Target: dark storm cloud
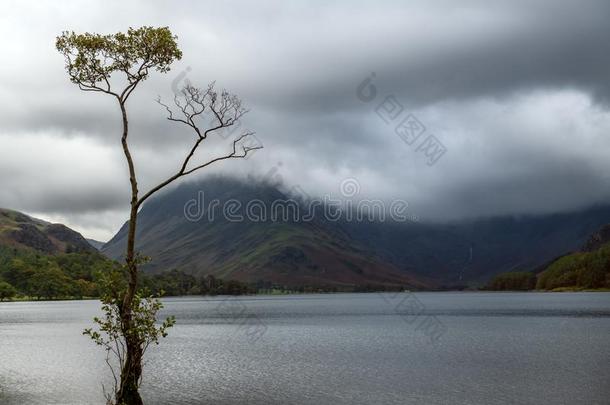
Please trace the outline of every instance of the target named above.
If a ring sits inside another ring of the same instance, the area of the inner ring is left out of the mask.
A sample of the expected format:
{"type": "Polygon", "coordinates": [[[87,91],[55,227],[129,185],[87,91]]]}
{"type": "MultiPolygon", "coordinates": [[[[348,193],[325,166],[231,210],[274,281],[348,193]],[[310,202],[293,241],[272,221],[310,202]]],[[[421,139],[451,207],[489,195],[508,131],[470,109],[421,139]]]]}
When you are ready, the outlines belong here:
{"type": "Polygon", "coordinates": [[[122,158],[118,149],[119,120],[117,107],[109,97],[81,92],[66,79],[61,56],[54,50],[54,37],[63,30],[113,32],[140,25],[169,26],[178,36],[185,57],[166,75],[154,75],[142,85],[129,104],[132,127],[131,141],[139,164],[143,190],[172,172],[193,134],[165,120],[164,111],[154,102],[158,95],[170,102],[175,88],[189,81],[202,87],[212,80],[242,96],[251,111],[244,121],[244,128],[255,129],[266,148],[244,163],[221,165],[213,171],[242,175],[254,172],[262,176],[277,166],[285,184],[305,187],[311,194],[336,193],[342,178],[356,177],[362,186],[362,196],[408,199],[414,212],[431,219],[451,219],[481,215],[549,212],[579,208],[609,198],[604,173],[608,173],[610,73],[610,3],[606,1],[412,1],[311,3],[307,2],[91,2],[85,15],[78,3],[8,2],[0,6],[0,32],[5,61],[0,68],[0,96],[2,100],[0,180],[4,186],[0,203],[58,218],[99,235],[110,236],[123,220],[126,188],[122,158]],[[447,154],[435,165],[429,168],[423,155],[403,143],[393,129],[376,115],[375,108],[387,95],[392,95],[447,147],[447,154]],[[377,99],[365,104],[356,96],[357,86],[374,71],[377,99]],[[25,163],[35,159],[52,168],[44,179],[39,166],[25,163]],[[96,221],[93,212],[103,213],[104,221],[96,221]]]}
{"type": "Polygon", "coordinates": [[[549,213],[549,205],[555,208],[550,211],[563,210],[575,210],[590,206],[594,202],[602,202],[607,199],[610,179],[594,168],[583,164],[582,160],[560,161],[551,158],[541,156],[536,164],[524,159],[512,164],[520,166],[524,176],[503,176],[496,170],[476,178],[465,179],[459,183],[445,185],[436,195],[437,201],[422,201],[421,204],[434,204],[436,208],[434,212],[424,214],[424,219],[436,222],[461,218],[472,218],[496,215],[543,214],[549,213]]]}
{"type": "Polygon", "coordinates": [[[448,99],[466,99],[484,96],[501,97],[517,91],[528,91],[534,88],[577,88],[590,93],[605,102],[610,96],[610,89],[607,78],[610,67],[610,26],[607,22],[610,6],[607,1],[467,2],[459,2],[419,3],[420,7],[397,7],[395,2],[385,8],[382,3],[372,10],[369,19],[357,16],[358,22],[349,21],[349,14],[343,24],[353,29],[353,39],[345,40],[341,35],[317,41],[329,28],[312,33],[312,46],[299,47],[297,57],[283,62],[281,71],[275,71],[252,84],[253,91],[262,102],[304,113],[326,114],[338,110],[353,110],[357,103],[353,95],[355,86],[372,71],[377,72],[378,84],[389,92],[400,95],[412,108],[448,99]],[[387,12],[384,19],[376,18],[384,8],[387,12]]]}

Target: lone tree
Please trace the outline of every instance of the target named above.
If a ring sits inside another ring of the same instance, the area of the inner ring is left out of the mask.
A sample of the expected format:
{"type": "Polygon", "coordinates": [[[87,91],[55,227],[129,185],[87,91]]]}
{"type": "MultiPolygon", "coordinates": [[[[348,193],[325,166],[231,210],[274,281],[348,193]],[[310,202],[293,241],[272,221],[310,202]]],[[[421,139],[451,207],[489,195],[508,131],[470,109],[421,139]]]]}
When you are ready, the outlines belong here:
{"type": "Polygon", "coordinates": [[[141,27],[137,29],[129,28],[128,32],[109,35],[86,33],[63,32],[57,39],[56,47],[65,58],[67,72],[71,81],[84,91],[104,93],[114,98],[120,109],[122,120],[121,144],[128,168],[131,194],[129,224],[124,267],[120,273],[108,275],[102,296],[104,319],[95,318],[100,331],[86,330],[96,343],[115,355],[120,367],[120,377],[115,374],[114,399],[115,404],[138,405],[143,403],[139,391],[142,374],[142,358],[149,343],[158,343],[159,337],[165,337],[174,320],[170,317],[159,326],[155,326],[156,314],[162,306],[158,300],[144,295],[138,288],[138,268],[142,260],[135,250],[138,211],[144,202],[154,194],[176,180],[219,161],[246,157],[250,151],[262,148],[260,144],[248,142],[253,133],[246,132],[233,138],[232,148],[227,154],[205,162],[192,163],[193,156],[204,140],[214,133],[234,126],[247,111],[238,97],[225,91],[217,92],[212,84],[203,90],[187,84],[174,98],[175,107],[171,108],[159,101],[167,110],[169,120],[186,125],[195,133],[194,143],[177,171],[159,184],[141,195],[138,188],[138,178],[128,143],[129,125],[127,110],[127,101],[138,85],[146,79],[151,71],[168,72],[172,63],[182,57],[175,37],[168,28],[141,27]],[[210,126],[202,127],[199,123],[207,113],[212,119],[210,126]]]}

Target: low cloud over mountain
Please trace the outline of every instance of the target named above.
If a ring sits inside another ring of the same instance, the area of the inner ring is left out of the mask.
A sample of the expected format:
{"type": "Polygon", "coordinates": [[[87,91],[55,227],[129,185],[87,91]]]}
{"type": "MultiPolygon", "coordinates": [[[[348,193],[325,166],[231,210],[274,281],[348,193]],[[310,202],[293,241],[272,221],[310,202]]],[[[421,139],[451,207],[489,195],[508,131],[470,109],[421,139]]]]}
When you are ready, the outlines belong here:
{"type": "MultiPolygon", "coordinates": [[[[129,103],[134,150],[144,190],[173,171],[193,135],[165,120],[164,112],[154,101],[158,95],[171,100],[173,89],[187,81],[202,86],[212,80],[242,96],[251,109],[243,128],[253,128],[266,148],[240,164],[216,167],[213,171],[243,177],[250,172],[262,177],[273,171],[289,186],[298,186],[315,196],[337,191],[344,178],[356,178],[361,186],[360,198],[406,199],[423,220],[442,221],[477,216],[513,214],[546,214],[583,208],[609,199],[607,152],[610,148],[609,73],[610,5],[607,1],[535,1],[465,2],[377,2],[318,4],[314,9],[305,2],[234,2],[211,5],[197,2],[165,3],[149,8],[145,2],[92,2],[85,14],[78,3],[7,2],[0,7],[0,35],[21,39],[7,44],[0,73],[3,119],[0,125],[0,204],[66,223],[95,238],[108,239],[125,219],[128,200],[127,174],[118,148],[119,122],[117,107],[105,96],[81,92],[66,79],[63,59],[54,48],[54,37],[64,30],[109,32],[140,25],[169,26],[178,36],[184,57],[168,75],[153,75],[129,103]],[[434,135],[446,151],[433,166],[415,143],[409,146],[394,132],[398,122],[410,113],[426,128],[425,136],[434,135]],[[403,113],[388,125],[376,112],[387,96],[393,96],[403,113]],[[357,87],[375,71],[376,98],[366,103],[357,97],[357,87]]],[[[226,140],[217,139],[208,152],[228,147],[226,140]]]]}

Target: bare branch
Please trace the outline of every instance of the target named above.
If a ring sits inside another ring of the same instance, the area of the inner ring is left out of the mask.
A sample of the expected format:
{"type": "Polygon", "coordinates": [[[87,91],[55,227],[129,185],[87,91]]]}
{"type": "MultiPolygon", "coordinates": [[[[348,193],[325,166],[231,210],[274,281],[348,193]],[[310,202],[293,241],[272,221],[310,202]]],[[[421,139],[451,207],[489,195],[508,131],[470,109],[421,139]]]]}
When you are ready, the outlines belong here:
{"type": "Polygon", "coordinates": [[[219,161],[235,158],[245,158],[250,151],[262,149],[262,145],[250,146],[242,145],[240,153],[236,152],[238,145],[246,138],[254,135],[254,132],[246,132],[233,141],[232,152],[199,165],[191,169],[187,169],[190,162],[196,151],[204,140],[211,134],[217,131],[228,128],[236,124],[242,116],[249,111],[242,106],[241,100],[237,96],[222,90],[220,94],[214,90],[214,81],[205,89],[201,89],[188,84],[174,98],[174,104],[178,111],[174,111],[170,106],[164,103],[158,98],[157,103],[166,109],[169,121],[177,122],[186,125],[195,131],[197,138],[184,160],[179,170],[174,174],[153,188],[141,197],[137,202],[137,208],[152,195],[179,178],[201,169],[219,161]],[[209,128],[202,130],[196,121],[204,112],[209,110],[217,123],[209,128]]]}
{"type": "Polygon", "coordinates": [[[241,145],[241,153],[238,154],[237,148],[243,140],[250,136],[254,136],[254,132],[250,131],[241,135],[233,141],[232,150],[229,154],[215,158],[207,162],[187,170],[188,164],[190,160],[201,143],[205,139],[202,137],[198,138],[194,145],[185,159],[179,171],[167,179],[151,189],[138,200],[137,205],[139,207],[152,195],[181,177],[185,176],[220,161],[237,158],[246,158],[249,152],[260,149],[264,149],[262,145],[250,146],[241,145]]]}
{"type": "Polygon", "coordinates": [[[189,170],[183,173],[182,175],[187,175],[199,170],[219,161],[235,158],[243,158],[247,157],[248,152],[259,149],[263,149],[263,146],[248,147],[242,146],[242,154],[237,154],[236,147],[238,140],[242,140],[245,136],[254,135],[253,134],[245,134],[241,136],[241,137],[234,141],[233,146],[233,152],[227,155],[213,159],[207,162],[189,170]]]}

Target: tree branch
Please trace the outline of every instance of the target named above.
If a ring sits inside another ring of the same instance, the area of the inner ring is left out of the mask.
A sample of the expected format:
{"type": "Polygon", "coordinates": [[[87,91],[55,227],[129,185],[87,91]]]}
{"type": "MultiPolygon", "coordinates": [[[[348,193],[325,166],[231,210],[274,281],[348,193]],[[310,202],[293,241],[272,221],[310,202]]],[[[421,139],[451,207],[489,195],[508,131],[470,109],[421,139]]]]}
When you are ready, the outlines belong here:
{"type": "Polygon", "coordinates": [[[157,103],[164,107],[168,113],[168,120],[186,125],[195,131],[197,138],[184,160],[179,170],[174,174],[153,188],[141,197],[136,204],[138,208],[151,196],[155,193],[181,177],[185,176],[219,161],[235,158],[245,158],[251,150],[263,149],[262,145],[249,146],[241,145],[241,153],[236,152],[238,145],[246,138],[255,134],[249,131],[234,139],[231,153],[216,158],[190,169],[187,169],[192,158],[202,142],[213,132],[230,127],[236,124],[241,117],[249,111],[242,106],[242,101],[238,97],[223,90],[220,94],[214,90],[214,81],[204,90],[188,84],[174,98],[174,103],[179,112],[176,112],[158,98],[157,103]],[[208,129],[202,130],[196,122],[196,118],[200,117],[208,109],[218,123],[208,129]]]}
{"type": "Polygon", "coordinates": [[[251,146],[242,146],[241,154],[237,154],[237,145],[246,138],[254,135],[254,132],[248,132],[243,134],[233,141],[232,152],[223,156],[215,158],[203,164],[197,166],[191,169],[187,170],[187,165],[204,138],[199,138],[186,157],[180,170],[176,173],[150,190],[139,199],[136,206],[139,207],[152,195],[181,177],[185,176],[219,161],[236,158],[246,158],[249,152],[254,150],[263,149],[263,145],[251,146]]]}

